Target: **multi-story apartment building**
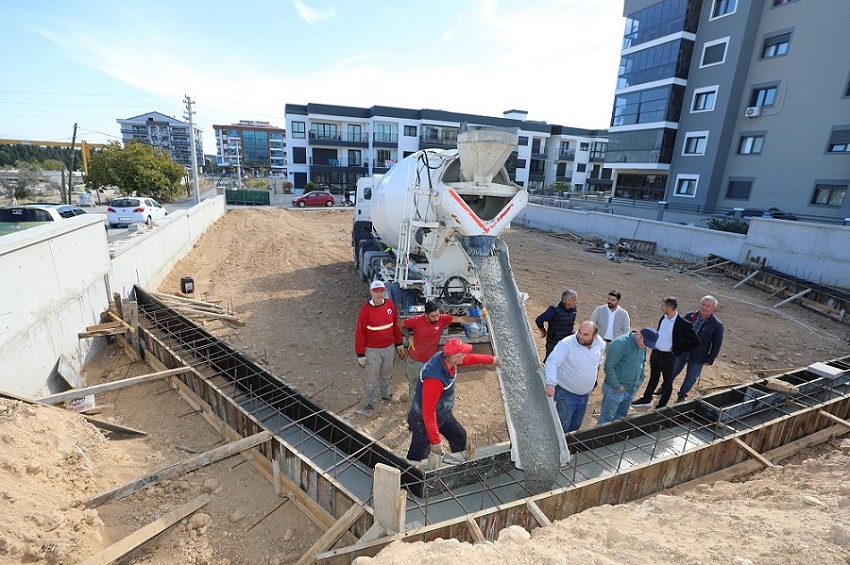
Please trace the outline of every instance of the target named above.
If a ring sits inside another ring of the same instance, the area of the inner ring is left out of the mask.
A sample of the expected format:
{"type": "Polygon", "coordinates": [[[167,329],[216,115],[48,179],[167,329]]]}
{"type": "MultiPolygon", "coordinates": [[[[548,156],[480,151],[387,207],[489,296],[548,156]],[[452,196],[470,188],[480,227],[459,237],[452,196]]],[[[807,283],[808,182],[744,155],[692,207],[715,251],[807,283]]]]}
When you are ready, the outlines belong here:
{"type": "Polygon", "coordinates": [[[511,179],[533,192],[557,182],[570,183],[573,190],[581,192],[609,188],[612,181],[610,169],[603,169],[607,131],[573,128],[526,120],[527,111],[509,109],[501,118],[428,109],[410,109],[380,106],[365,108],[309,103],[305,105],[287,104],[285,110],[288,177],[295,188],[303,188],[308,181],[333,190],[353,189],[358,178],[386,171],[399,160],[419,150],[428,148],[455,149],[461,124],[498,126],[515,130],[518,136],[517,149],[508,162],[507,166],[511,179]]]}
{"type": "Polygon", "coordinates": [[[850,1],[840,0],[624,0],[626,23],[605,164],[616,172],[612,196],[667,203],[670,208],[710,214],[740,208],[768,209],[775,207],[804,219],[841,220],[850,215],[850,199],[846,198],[850,174],[850,42],[845,41],[846,22],[850,21],[850,1]]]}
{"type": "Polygon", "coordinates": [[[261,121],[240,120],[238,124],[224,125],[213,125],[216,139],[216,160],[219,166],[235,167],[238,163],[244,173],[254,176],[286,176],[286,155],[285,130],[261,121]]]}
{"type": "Polygon", "coordinates": [[[123,142],[135,142],[146,143],[169,153],[173,161],[191,170],[192,162],[190,140],[194,139],[199,170],[203,167],[202,130],[194,125],[194,136],[190,131],[190,125],[174,118],[157,112],[150,112],[145,114],[125,119],[118,119],[123,142]]]}

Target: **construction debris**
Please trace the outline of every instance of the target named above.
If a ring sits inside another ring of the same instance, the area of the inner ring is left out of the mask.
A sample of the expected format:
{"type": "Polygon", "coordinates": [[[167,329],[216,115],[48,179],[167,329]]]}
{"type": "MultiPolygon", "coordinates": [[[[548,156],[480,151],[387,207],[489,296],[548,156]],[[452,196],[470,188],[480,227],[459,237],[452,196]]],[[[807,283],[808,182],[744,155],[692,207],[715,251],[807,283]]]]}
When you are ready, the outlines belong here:
{"type": "Polygon", "coordinates": [[[150,293],[166,303],[169,307],[197,323],[209,319],[218,320],[232,325],[243,326],[246,324],[231,310],[225,308],[218,303],[219,301],[202,301],[164,293],[151,292],[150,293]]]}

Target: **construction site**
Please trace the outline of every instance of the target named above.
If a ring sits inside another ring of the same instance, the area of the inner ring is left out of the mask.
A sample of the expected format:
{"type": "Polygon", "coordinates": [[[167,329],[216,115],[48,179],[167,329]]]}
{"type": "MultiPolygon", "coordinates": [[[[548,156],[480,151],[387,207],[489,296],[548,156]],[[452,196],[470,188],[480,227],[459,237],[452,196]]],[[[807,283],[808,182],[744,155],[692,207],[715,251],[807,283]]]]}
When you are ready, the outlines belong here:
{"type": "Polygon", "coordinates": [[[660,255],[650,241],[631,239],[628,252],[614,257],[607,251],[617,244],[564,229],[552,234],[518,226],[504,229],[493,251],[473,261],[489,312],[490,339],[475,343],[475,351],[506,356],[506,368],[459,368],[454,416],[466,426],[476,450],[468,462],[426,470],[404,459],[410,437],[405,418],[409,404],[403,361],[395,361],[391,402],[380,402],[368,418],[355,412],[363,403],[364,376],[354,353],[354,327],[358,309],[369,295],[351,260],[352,210],[245,209],[229,209],[153,289],[135,285],[113,293],[110,307],[77,337],[109,343],[79,371],[80,389],[38,396],[5,393],[0,402],[0,497],[14,510],[0,531],[0,562],[95,563],[490,563],[665,563],[846,563],[850,545],[850,334],[843,291],[786,275],[755,259],[738,263],[722,255],[686,260],[660,255]],[[662,297],[677,296],[681,313],[696,309],[702,296],[715,295],[727,334],[717,363],[706,367],[688,401],[596,427],[601,391],[594,389],[581,430],[563,436],[544,400],[539,365],[545,343],[531,331],[534,318],[567,289],[577,291],[579,317],[585,320],[611,289],[621,292],[634,329],[658,324],[662,297]],[[55,407],[84,398],[90,403],[83,415],[55,407]]]}

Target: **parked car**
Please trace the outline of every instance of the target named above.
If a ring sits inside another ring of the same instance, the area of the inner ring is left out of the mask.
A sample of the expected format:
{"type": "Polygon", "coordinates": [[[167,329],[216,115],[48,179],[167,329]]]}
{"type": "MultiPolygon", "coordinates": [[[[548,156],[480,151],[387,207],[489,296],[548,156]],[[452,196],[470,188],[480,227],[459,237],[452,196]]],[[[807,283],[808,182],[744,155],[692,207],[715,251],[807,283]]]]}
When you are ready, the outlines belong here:
{"type": "MultiPolygon", "coordinates": [[[[744,209],[739,216],[743,219],[760,218],[770,218],[796,221],[797,217],[792,214],[782,212],[778,209],[774,207],[767,210],[753,209],[744,209]]],[[[726,216],[736,217],[736,209],[725,213],[726,216]]]]}
{"type": "Polygon", "coordinates": [[[148,224],[166,217],[167,213],[164,207],[154,199],[146,197],[120,197],[112,200],[107,209],[107,221],[110,226],[115,228],[121,225],[129,225],[135,223],[143,223],[148,224]]]}
{"type": "Polygon", "coordinates": [[[292,204],[299,207],[312,206],[322,206],[331,207],[335,205],[335,198],[330,192],[324,191],[312,191],[292,200],[292,204]]]}
{"type": "Polygon", "coordinates": [[[17,232],[24,229],[63,219],[73,217],[87,212],[78,206],[72,205],[40,204],[27,204],[14,206],[0,207],[0,235],[4,235],[17,232]]]}

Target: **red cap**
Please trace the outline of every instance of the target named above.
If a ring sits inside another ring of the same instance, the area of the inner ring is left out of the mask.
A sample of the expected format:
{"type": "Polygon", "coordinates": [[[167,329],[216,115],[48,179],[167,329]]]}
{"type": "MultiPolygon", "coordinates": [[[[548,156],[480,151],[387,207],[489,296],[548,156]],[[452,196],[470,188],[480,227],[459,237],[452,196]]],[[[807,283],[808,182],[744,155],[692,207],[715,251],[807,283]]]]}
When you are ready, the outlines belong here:
{"type": "Polygon", "coordinates": [[[473,347],[471,344],[464,342],[457,338],[451,338],[444,343],[443,350],[444,356],[451,356],[459,353],[468,354],[472,351],[473,347]]]}

